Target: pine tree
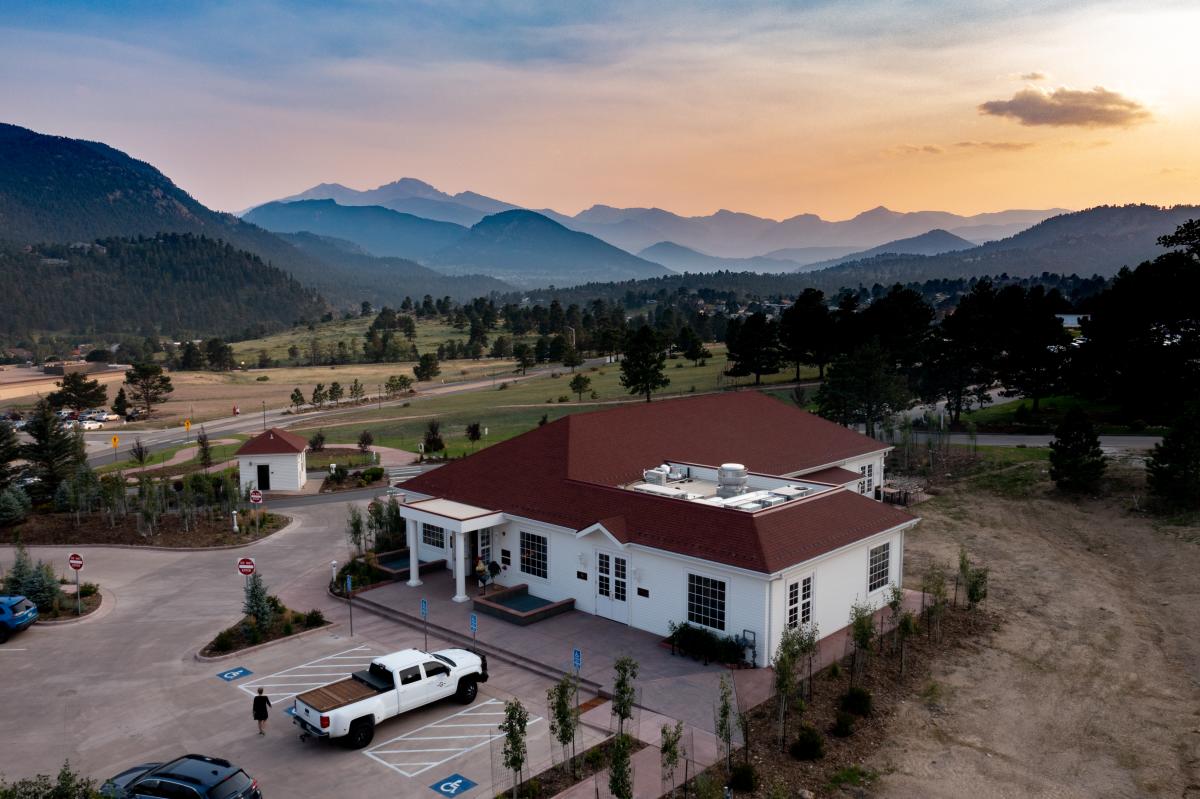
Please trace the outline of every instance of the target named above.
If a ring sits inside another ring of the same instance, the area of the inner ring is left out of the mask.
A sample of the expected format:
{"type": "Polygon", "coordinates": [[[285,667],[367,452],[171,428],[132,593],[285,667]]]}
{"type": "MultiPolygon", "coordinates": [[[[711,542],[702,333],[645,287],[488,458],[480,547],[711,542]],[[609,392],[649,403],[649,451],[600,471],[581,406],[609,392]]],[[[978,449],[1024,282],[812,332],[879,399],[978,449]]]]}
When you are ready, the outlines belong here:
{"type": "Polygon", "coordinates": [[[49,394],[47,398],[53,408],[69,408],[78,412],[90,408],[103,406],[107,400],[107,387],[103,385],[97,380],[88,380],[83,373],[76,372],[64,375],[63,379],[55,384],[60,389],[49,394]]]}
{"type": "Polygon", "coordinates": [[[20,486],[13,485],[0,492],[0,527],[14,525],[22,521],[27,517],[31,507],[31,501],[20,486]]]}
{"type": "Polygon", "coordinates": [[[328,391],[328,398],[336,407],[345,393],[339,381],[335,381],[330,384],[328,391]]]}
{"type": "Polygon", "coordinates": [[[569,388],[572,392],[577,394],[579,401],[582,401],[582,395],[591,388],[591,378],[581,373],[575,375],[571,380],[569,384],[569,388]]]}
{"type": "Polygon", "coordinates": [[[60,483],[71,478],[79,465],[86,461],[82,435],[67,430],[46,401],[42,400],[38,404],[26,428],[26,433],[34,440],[21,448],[21,454],[30,464],[35,474],[41,481],[29,486],[40,499],[53,497],[60,483]]]}
{"type": "Polygon", "coordinates": [[[0,421],[0,493],[8,487],[16,472],[12,464],[18,457],[20,453],[20,446],[15,432],[11,424],[6,421],[0,421]]]}
{"type": "Polygon", "coordinates": [[[203,426],[197,438],[197,457],[202,467],[206,470],[210,468],[213,464],[213,456],[209,438],[203,426]]]}
{"type": "Polygon", "coordinates": [[[134,400],[144,408],[146,413],[150,414],[154,405],[165,401],[167,395],[174,391],[170,377],[164,374],[161,366],[153,363],[142,363],[136,365],[125,373],[125,382],[130,387],[134,400]]]}
{"type": "Polygon", "coordinates": [[[666,387],[670,384],[670,379],[665,376],[665,366],[666,358],[663,347],[652,329],[644,324],[628,341],[620,367],[620,383],[632,395],[644,395],[650,403],[653,392],[666,387]]]}
{"type": "Polygon", "coordinates": [[[324,383],[317,383],[312,390],[311,401],[312,405],[319,408],[323,406],[327,398],[326,389],[324,383]]]}
{"type": "Polygon", "coordinates": [[[1055,432],[1055,439],[1050,442],[1050,476],[1060,490],[1078,493],[1093,490],[1104,474],[1106,462],[1093,426],[1085,413],[1077,407],[1067,412],[1055,432]]]}
{"type": "Polygon", "coordinates": [[[361,453],[367,454],[374,442],[373,434],[368,430],[362,430],[359,436],[357,444],[361,453]]]}
{"type": "Polygon", "coordinates": [[[111,407],[112,412],[124,418],[127,414],[129,409],[127,396],[124,387],[120,387],[111,407]]]}
{"type": "Polygon", "coordinates": [[[296,410],[299,410],[307,402],[300,388],[296,387],[292,392],[290,398],[291,403],[296,410]]]}
{"type": "Polygon", "coordinates": [[[1200,404],[1192,403],[1156,446],[1147,464],[1148,480],[1151,492],[1168,507],[1183,509],[1200,509],[1200,404]]]}
{"type": "Polygon", "coordinates": [[[5,595],[21,595],[25,584],[32,573],[34,567],[26,549],[23,544],[17,543],[14,560],[12,565],[4,576],[3,588],[5,595]]]}
{"type": "Polygon", "coordinates": [[[256,573],[248,578],[244,591],[243,613],[247,616],[254,618],[258,629],[263,632],[269,629],[273,620],[273,610],[267,594],[267,588],[260,574],[256,573]]]}
{"type": "Polygon", "coordinates": [[[424,454],[428,455],[442,451],[446,448],[440,433],[440,421],[436,419],[432,419],[428,421],[424,437],[424,454]]]}

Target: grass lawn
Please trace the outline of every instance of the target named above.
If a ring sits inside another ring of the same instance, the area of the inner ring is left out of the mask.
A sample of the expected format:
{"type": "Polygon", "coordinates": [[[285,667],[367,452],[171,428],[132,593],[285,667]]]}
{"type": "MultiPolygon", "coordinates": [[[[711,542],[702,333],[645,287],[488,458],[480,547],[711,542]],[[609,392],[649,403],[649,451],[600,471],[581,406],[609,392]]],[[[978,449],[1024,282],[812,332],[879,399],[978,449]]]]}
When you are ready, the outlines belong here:
{"type": "MultiPolygon", "coordinates": [[[[300,326],[262,338],[233,343],[235,361],[244,361],[248,366],[257,365],[261,351],[266,350],[270,358],[286,363],[292,362],[288,355],[288,348],[295,345],[300,351],[300,362],[306,362],[313,338],[316,338],[323,353],[328,353],[331,347],[336,348],[338,341],[345,342],[352,352],[361,353],[365,334],[376,315],[340,320],[315,325],[312,331],[306,326],[300,326]]],[[[416,323],[416,336],[414,342],[421,353],[437,349],[438,345],[454,339],[466,341],[469,332],[438,321],[419,319],[416,323]]]]}
{"type": "Polygon", "coordinates": [[[1065,395],[1042,398],[1037,416],[1032,414],[1032,401],[1027,399],[1011,399],[962,414],[962,422],[973,421],[981,432],[1038,431],[1052,432],[1068,411],[1079,408],[1089,416],[1099,433],[1161,435],[1164,429],[1135,423],[1131,424],[1124,418],[1118,406],[1065,395]]]}
{"type": "MultiPolygon", "coordinates": [[[[232,460],[234,454],[249,437],[243,434],[232,434],[224,437],[239,439],[235,444],[215,444],[210,447],[213,465],[232,460]]],[[[184,462],[160,469],[153,469],[145,473],[156,476],[164,474],[185,474],[200,469],[201,465],[197,455],[184,462]]],[[[190,444],[177,445],[158,452],[154,452],[146,462],[146,466],[165,463],[182,450],[196,447],[194,439],[190,444]]],[[[125,471],[141,466],[135,460],[127,459],[114,464],[105,464],[95,470],[102,474],[119,470],[125,471]]]]}
{"type": "MultiPolygon", "coordinates": [[[[363,429],[372,432],[376,444],[415,451],[431,418],[437,418],[442,424],[442,436],[449,456],[458,456],[523,433],[535,427],[544,414],[552,421],[570,413],[602,409],[616,402],[637,402],[619,383],[619,364],[580,369],[592,382],[582,402],[567,387],[572,377],[570,370],[560,370],[557,377],[540,377],[510,382],[503,390],[504,377],[496,378],[497,388],[427,398],[415,397],[408,407],[370,408],[323,423],[301,421],[291,429],[308,436],[318,428],[324,430],[328,444],[354,444],[363,429]],[[476,421],[487,431],[482,441],[474,445],[466,439],[466,426],[476,421]]],[[[682,359],[669,360],[666,373],[672,384],[655,397],[659,398],[711,391],[736,385],[750,385],[752,380],[727,378],[722,373],[727,368],[723,346],[711,346],[715,356],[699,368],[682,359]]],[[[792,380],[794,371],[764,377],[764,383],[783,383],[792,380]]]]}
{"type": "Polygon", "coordinates": [[[327,470],[331,463],[335,463],[350,468],[374,465],[375,461],[374,453],[362,453],[356,448],[337,448],[333,449],[326,449],[320,452],[309,452],[306,457],[306,464],[309,470],[327,470]]]}

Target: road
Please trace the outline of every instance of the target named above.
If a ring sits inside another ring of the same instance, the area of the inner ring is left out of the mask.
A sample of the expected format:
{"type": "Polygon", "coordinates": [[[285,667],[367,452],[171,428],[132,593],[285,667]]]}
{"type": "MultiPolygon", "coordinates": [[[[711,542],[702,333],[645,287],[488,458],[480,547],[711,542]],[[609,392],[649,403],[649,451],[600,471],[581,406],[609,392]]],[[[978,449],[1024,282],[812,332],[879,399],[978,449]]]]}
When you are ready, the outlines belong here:
{"type": "MultiPolygon", "coordinates": [[[[1046,447],[1053,440],[1053,436],[1048,434],[1039,435],[1019,434],[979,434],[974,443],[983,446],[1032,447],[1046,447]]],[[[1162,441],[1161,436],[1129,435],[1100,435],[1099,439],[1101,448],[1107,452],[1152,450],[1154,446],[1162,441]]],[[[973,442],[969,435],[961,433],[951,433],[950,440],[952,444],[969,445],[973,442]]],[[[924,442],[928,435],[917,430],[914,434],[914,440],[924,442]]]]}
{"type": "MultiPolygon", "coordinates": [[[[191,751],[230,759],[260,781],[267,796],[385,798],[431,796],[429,785],[456,772],[481,786],[467,797],[492,796],[493,748],[501,703],[517,695],[535,718],[544,716],[546,679],[501,662],[490,663],[491,678],[471,707],[445,701],[381,725],[370,749],[353,753],[321,741],[302,744],[285,714],[291,694],[338,678],[379,654],[424,644],[420,632],[367,613],[356,613],[351,638],[346,607],[325,594],[331,560],[343,561],[350,555],[344,532],[347,504],[341,503],[288,509],[298,523],[266,540],[239,550],[184,552],[75,547],[84,557],[83,579],[99,582],[106,598],[100,612],[80,623],[60,626],[37,625],[0,647],[6,730],[0,768],[9,779],[57,771],[65,759],[87,775],[103,779],[137,763],[168,759],[191,751]],[[197,662],[192,655],[221,629],[240,618],[244,584],[234,565],[244,554],[254,557],[270,591],[293,609],[321,608],[338,627],[218,662],[197,662]],[[275,702],[266,737],[258,736],[250,715],[250,693],[261,685],[275,702]],[[233,676],[239,667],[253,674],[233,676]]],[[[530,755],[545,765],[551,756],[545,720],[530,724],[530,755]]],[[[66,548],[31,549],[31,554],[65,571],[66,548]]],[[[0,564],[11,565],[12,548],[2,546],[0,564]]],[[[444,646],[431,634],[430,648],[444,646]]]]}
{"type": "MultiPolygon", "coordinates": [[[[437,397],[467,392],[493,389],[499,376],[495,375],[486,378],[454,383],[431,385],[422,389],[417,393],[392,400],[306,412],[300,415],[290,413],[290,408],[260,410],[204,422],[205,432],[212,438],[235,433],[255,433],[272,426],[285,426],[300,421],[322,420],[359,412],[371,405],[378,407],[396,407],[408,402],[421,402],[437,397]]],[[[130,449],[136,440],[140,440],[151,453],[195,440],[196,429],[190,433],[180,426],[160,430],[140,429],[127,429],[119,425],[83,434],[88,451],[88,464],[95,467],[128,458],[130,449]],[[110,442],[114,433],[120,438],[115,454],[110,442]]],[[[547,366],[529,370],[525,375],[510,374],[503,377],[507,381],[529,380],[547,376],[552,372],[561,370],[560,366],[547,366]]],[[[605,357],[586,360],[584,367],[605,364],[605,357]]]]}

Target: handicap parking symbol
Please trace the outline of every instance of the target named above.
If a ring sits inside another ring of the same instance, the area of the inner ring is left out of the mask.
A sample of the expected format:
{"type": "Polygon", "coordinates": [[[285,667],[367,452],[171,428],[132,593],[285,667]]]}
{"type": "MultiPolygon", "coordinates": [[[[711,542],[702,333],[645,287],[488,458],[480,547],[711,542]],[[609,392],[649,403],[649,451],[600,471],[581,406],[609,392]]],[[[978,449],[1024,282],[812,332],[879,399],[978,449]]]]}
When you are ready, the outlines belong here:
{"type": "Polygon", "coordinates": [[[459,774],[455,773],[444,779],[437,782],[430,786],[431,790],[441,795],[451,797],[458,796],[475,787],[477,784],[459,774]]]}
{"type": "Polygon", "coordinates": [[[243,667],[238,667],[226,671],[220,672],[217,676],[228,683],[250,675],[254,673],[243,667]]]}

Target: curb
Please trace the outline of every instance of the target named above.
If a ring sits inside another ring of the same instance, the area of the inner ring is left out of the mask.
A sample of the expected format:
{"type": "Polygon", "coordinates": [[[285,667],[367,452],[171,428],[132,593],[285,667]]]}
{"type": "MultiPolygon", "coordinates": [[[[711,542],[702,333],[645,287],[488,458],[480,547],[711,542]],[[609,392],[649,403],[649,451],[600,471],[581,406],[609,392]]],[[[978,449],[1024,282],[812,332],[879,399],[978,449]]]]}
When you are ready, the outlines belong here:
{"type": "MultiPolygon", "coordinates": [[[[562,678],[562,672],[538,662],[487,643],[481,644],[467,636],[436,624],[428,624],[429,631],[455,645],[481,652],[488,656],[554,681],[562,678]]],[[[355,604],[374,615],[403,624],[415,630],[424,630],[427,623],[369,599],[358,597],[355,604]]],[[[580,687],[606,699],[611,699],[609,692],[600,684],[582,676],[579,681],[580,687]]],[[[345,599],[327,591],[330,597],[342,603],[349,602],[345,599]]]]}
{"type": "Polygon", "coordinates": [[[115,600],[110,593],[109,593],[100,588],[99,593],[102,602],[93,610],[84,616],[61,619],[49,620],[38,620],[34,626],[56,627],[74,624],[81,623],[100,617],[104,611],[107,611],[115,600]]]}
{"type": "MultiPolygon", "coordinates": [[[[28,549],[47,548],[72,549],[85,547],[95,549],[120,549],[142,551],[175,552],[205,552],[241,549],[251,547],[265,542],[299,524],[299,520],[294,517],[289,517],[290,521],[283,527],[261,538],[242,544],[223,545],[207,547],[171,547],[147,545],[115,544],[91,544],[85,543],[63,544],[24,544],[28,549]]],[[[15,546],[15,544],[4,544],[4,546],[15,546]]]]}
{"type": "Polygon", "coordinates": [[[221,655],[213,656],[204,656],[198,650],[193,656],[196,661],[204,663],[217,662],[240,656],[270,647],[274,645],[292,641],[302,638],[325,632],[340,626],[341,622],[330,622],[320,627],[303,631],[298,633],[261,644],[245,648],[221,655]]]}

